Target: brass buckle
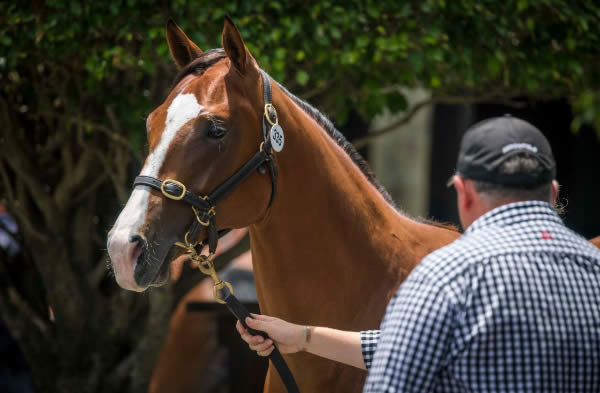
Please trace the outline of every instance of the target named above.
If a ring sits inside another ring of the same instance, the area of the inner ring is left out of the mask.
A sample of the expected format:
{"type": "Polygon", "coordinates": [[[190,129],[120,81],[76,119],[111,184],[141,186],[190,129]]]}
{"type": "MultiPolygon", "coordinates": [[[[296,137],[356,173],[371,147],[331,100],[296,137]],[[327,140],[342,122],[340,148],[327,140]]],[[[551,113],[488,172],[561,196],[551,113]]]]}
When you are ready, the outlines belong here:
{"type": "Polygon", "coordinates": [[[226,287],[232,295],[234,292],[232,287],[229,282],[220,280],[214,266],[212,259],[212,254],[207,255],[197,255],[196,260],[198,269],[204,274],[210,276],[214,282],[213,291],[213,295],[216,301],[221,304],[227,303],[218,296],[218,291],[226,287]]]}
{"type": "Polygon", "coordinates": [[[176,242],[174,243],[175,245],[184,249],[192,256],[192,260],[196,255],[196,253],[194,247],[199,243],[193,243],[189,241],[188,237],[190,233],[189,234],[189,230],[185,235],[183,244],[182,242],[176,242]]]}
{"type": "Polygon", "coordinates": [[[207,221],[202,221],[200,218],[198,209],[196,207],[192,206],[193,211],[198,222],[203,226],[209,226],[210,222],[210,216],[212,215],[216,215],[216,212],[214,207],[212,207],[208,210],[207,214],[209,215],[209,219],[205,220],[207,221]]]}
{"type": "Polygon", "coordinates": [[[270,104],[266,104],[264,108],[264,113],[268,123],[272,126],[278,124],[278,117],[277,112],[275,108],[272,104],[268,103],[270,104]],[[272,122],[269,113],[269,109],[273,109],[273,110],[275,114],[275,122],[272,122]]]}
{"type": "Polygon", "coordinates": [[[215,282],[221,281],[217,275],[214,267],[214,263],[212,261],[212,254],[207,255],[197,255],[198,268],[201,272],[212,277],[215,282]]]}
{"type": "Polygon", "coordinates": [[[198,268],[203,274],[210,276],[214,283],[213,290],[215,301],[221,304],[227,303],[218,296],[218,291],[226,287],[232,295],[234,292],[232,286],[229,282],[220,280],[215,268],[212,260],[213,254],[206,255],[198,254],[195,249],[196,243],[191,243],[188,238],[190,232],[186,232],[184,239],[184,243],[180,242],[175,242],[175,245],[185,249],[187,254],[189,254],[193,266],[198,268]]]}
{"type": "Polygon", "coordinates": [[[226,287],[233,296],[234,292],[232,286],[229,282],[225,281],[219,281],[214,284],[213,289],[213,294],[216,302],[220,303],[221,304],[225,304],[227,303],[218,296],[218,291],[226,287]]]}
{"type": "Polygon", "coordinates": [[[161,187],[160,188],[163,195],[168,198],[174,200],[180,200],[184,197],[186,192],[186,188],[185,185],[178,181],[171,179],[166,179],[161,183],[161,187]],[[166,192],[165,187],[170,183],[171,183],[176,185],[183,189],[180,195],[175,195],[175,196],[166,192]]]}

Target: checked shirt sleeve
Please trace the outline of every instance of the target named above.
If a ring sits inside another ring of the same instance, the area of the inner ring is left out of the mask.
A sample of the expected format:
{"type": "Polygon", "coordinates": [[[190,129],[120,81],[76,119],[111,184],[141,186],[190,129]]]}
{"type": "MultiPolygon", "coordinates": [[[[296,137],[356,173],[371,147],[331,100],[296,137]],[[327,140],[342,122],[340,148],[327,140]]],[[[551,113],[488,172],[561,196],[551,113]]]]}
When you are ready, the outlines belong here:
{"type": "Polygon", "coordinates": [[[364,393],[381,392],[429,392],[435,384],[435,379],[447,356],[454,317],[454,311],[448,296],[438,277],[432,277],[429,269],[415,270],[401,286],[388,306],[381,328],[381,334],[364,389],[364,393]]]}
{"type": "Polygon", "coordinates": [[[377,345],[380,335],[380,330],[369,330],[367,331],[361,331],[360,334],[361,347],[364,361],[367,370],[370,369],[377,345]]]}

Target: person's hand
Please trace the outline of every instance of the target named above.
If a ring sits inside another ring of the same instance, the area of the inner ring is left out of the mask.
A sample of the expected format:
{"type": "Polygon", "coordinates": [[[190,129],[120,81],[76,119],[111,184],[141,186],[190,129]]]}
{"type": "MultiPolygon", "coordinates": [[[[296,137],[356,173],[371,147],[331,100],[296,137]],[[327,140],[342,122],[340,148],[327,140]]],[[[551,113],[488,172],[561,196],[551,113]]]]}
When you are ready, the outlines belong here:
{"type": "Polygon", "coordinates": [[[255,330],[266,332],[270,338],[265,340],[262,336],[252,336],[242,325],[238,320],[236,327],[243,340],[248,343],[251,350],[255,351],[261,356],[268,356],[274,350],[273,341],[276,345],[281,353],[294,353],[303,349],[304,339],[304,326],[293,324],[277,318],[264,315],[260,315],[252,314],[253,318],[246,318],[246,322],[249,327],[255,330]]]}

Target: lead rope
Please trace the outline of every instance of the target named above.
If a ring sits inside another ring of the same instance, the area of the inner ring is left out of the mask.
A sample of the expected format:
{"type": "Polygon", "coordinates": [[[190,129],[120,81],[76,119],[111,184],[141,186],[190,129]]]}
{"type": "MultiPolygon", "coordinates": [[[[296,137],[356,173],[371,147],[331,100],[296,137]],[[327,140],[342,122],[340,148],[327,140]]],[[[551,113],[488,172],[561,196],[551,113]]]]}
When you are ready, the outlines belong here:
{"type": "MultiPolygon", "coordinates": [[[[232,285],[228,282],[220,279],[215,269],[212,259],[214,255],[212,252],[207,255],[199,254],[196,250],[197,244],[190,243],[188,239],[189,232],[187,232],[183,243],[177,242],[174,244],[185,249],[191,260],[192,265],[197,268],[203,273],[211,277],[214,283],[213,288],[213,296],[218,303],[225,304],[235,317],[251,335],[257,335],[261,336],[265,339],[269,338],[267,333],[250,328],[245,321],[247,317],[252,318],[246,307],[235,297],[232,285]],[[222,299],[219,295],[219,291],[227,287],[228,293],[222,299]]],[[[293,376],[276,345],[274,349],[268,357],[273,364],[286,388],[289,393],[300,393],[299,389],[293,376]]]]}

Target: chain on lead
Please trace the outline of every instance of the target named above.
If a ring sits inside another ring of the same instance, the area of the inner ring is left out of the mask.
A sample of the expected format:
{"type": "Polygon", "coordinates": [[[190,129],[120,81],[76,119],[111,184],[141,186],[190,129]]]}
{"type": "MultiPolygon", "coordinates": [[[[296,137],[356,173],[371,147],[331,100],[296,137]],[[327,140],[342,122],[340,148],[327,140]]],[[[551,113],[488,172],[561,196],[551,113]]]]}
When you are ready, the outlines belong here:
{"type": "Polygon", "coordinates": [[[213,258],[213,254],[211,253],[208,255],[197,255],[198,269],[203,273],[210,276],[214,282],[213,289],[213,295],[215,299],[218,303],[224,304],[226,303],[219,295],[219,291],[226,287],[233,296],[234,292],[232,286],[229,282],[221,280],[216,272],[212,258],[213,258]]]}
{"type": "Polygon", "coordinates": [[[221,280],[218,275],[214,266],[213,259],[214,254],[209,252],[209,255],[198,254],[195,247],[196,247],[198,243],[193,243],[188,240],[189,232],[186,232],[183,243],[181,242],[175,242],[175,245],[184,249],[189,256],[193,267],[197,267],[202,273],[211,277],[214,283],[213,290],[213,296],[218,303],[224,304],[226,303],[219,295],[219,291],[226,287],[233,296],[234,293],[232,286],[229,282],[221,280]]]}

